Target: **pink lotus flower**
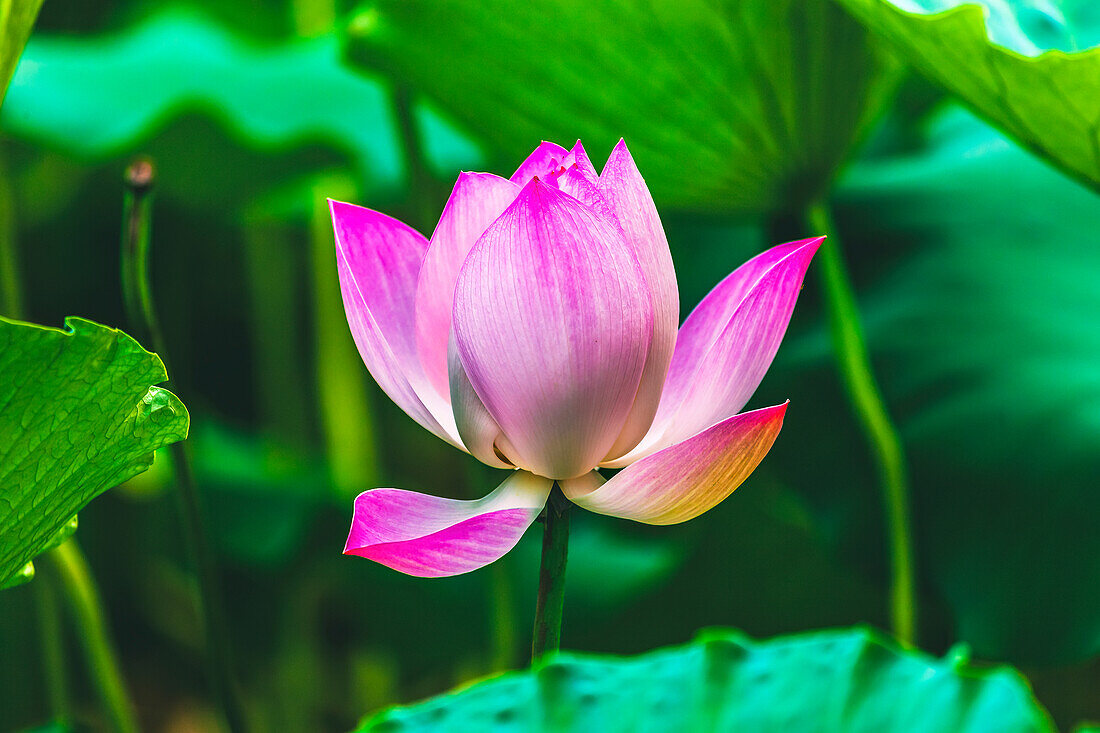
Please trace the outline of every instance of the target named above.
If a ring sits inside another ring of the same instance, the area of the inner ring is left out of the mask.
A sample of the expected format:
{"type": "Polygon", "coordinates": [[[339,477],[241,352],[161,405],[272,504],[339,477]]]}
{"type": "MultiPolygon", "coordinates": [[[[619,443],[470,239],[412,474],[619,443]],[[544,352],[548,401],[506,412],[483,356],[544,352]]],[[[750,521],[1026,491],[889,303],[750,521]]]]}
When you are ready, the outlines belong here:
{"type": "Polygon", "coordinates": [[[719,283],[678,330],[679,298],[671,254],[653,200],[623,141],[618,144],[598,176],[579,141],[571,151],[543,142],[508,180],[486,173],[461,173],[430,240],[397,220],[368,209],[331,200],[341,286],[347,317],[361,356],[382,389],[421,426],[490,466],[515,470],[496,490],[478,501],[459,501],[387,487],[358,495],[345,553],[359,555],[412,575],[434,577],[459,574],[482,567],[509,552],[542,509],[556,480],[569,500],[591,511],[651,524],[673,524],[696,517],[724,500],[759,464],[780,431],[787,404],[738,414],[757,387],[782,341],[807,268],[822,237],[780,245],[751,259],[719,283]],[[623,468],[606,482],[597,468],[623,468]]]}

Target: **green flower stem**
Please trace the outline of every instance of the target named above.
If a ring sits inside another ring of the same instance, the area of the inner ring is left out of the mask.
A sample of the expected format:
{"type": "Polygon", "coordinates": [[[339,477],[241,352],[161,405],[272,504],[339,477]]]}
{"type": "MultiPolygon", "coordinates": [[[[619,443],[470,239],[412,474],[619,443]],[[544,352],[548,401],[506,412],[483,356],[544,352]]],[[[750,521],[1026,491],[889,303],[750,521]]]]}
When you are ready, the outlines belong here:
{"type": "Polygon", "coordinates": [[[15,212],[14,197],[5,159],[0,151],[0,314],[17,319],[23,319],[23,298],[19,272],[19,255],[17,247],[17,235],[15,223],[15,212]]]}
{"type": "MultiPolygon", "coordinates": [[[[246,731],[245,719],[233,687],[229,642],[223,614],[223,604],[216,565],[204,528],[203,515],[188,450],[183,442],[176,442],[170,447],[181,511],[181,523],[186,546],[197,576],[199,609],[205,632],[207,670],[215,702],[223,712],[230,731],[246,731]]],[[[126,311],[131,331],[140,343],[150,345],[167,365],[164,341],[156,315],[148,271],[151,221],[151,195],[154,179],[154,170],[151,161],[140,159],[128,166],[125,176],[126,190],[124,205],[121,274],[126,311]]]]}
{"type": "Polygon", "coordinates": [[[42,659],[45,675],[46,686],[50,708],[51,720],[65,724],[70,721],[71,711],[61,617],[61,608],[58,601],[58,592],[61,587],[61,579],[51,572],[40,573],[34,585],[37,598],[38,612],[38,624],[42,647],[42,659]]]}
{"type": "Polygon", "coordinates": [[[90,674],[109,717],[111,729],[119,733],[135,733],[139,730],[132,705],[129,699],[110,636],[106,627],[99,594],[86,562],[75,540],[70,539],[42,556],[56,571],[61,587],[66,595],[79,640],[89,666],[90,674]]]}
{"type": "Polygon", "coordinates": [[[863,334],[853,288],[829,209],[825,203],[819,202],[810,206],[807,212],[807,221],[813,234],[829,234],[818,255],[817,270],[821,276],[831,333],[838,366],[849,398],[872,450],[882,488],[888,526],[892,569],[891,618],[894,633],[904,645],[915,645],[917,609],[916,604],[914,560],[909,513],[908,480],[903,446],[897,430],[890,417],[875,379],[863,334]]]}
{"type": "Polygon", "coordinates": [[[558,650],[560,645],[569,531],[569,514],[570,504],[555,482],[542,516],[544,530],[532,648],[532,662],[536,662],[544,655],[558,650]]]}

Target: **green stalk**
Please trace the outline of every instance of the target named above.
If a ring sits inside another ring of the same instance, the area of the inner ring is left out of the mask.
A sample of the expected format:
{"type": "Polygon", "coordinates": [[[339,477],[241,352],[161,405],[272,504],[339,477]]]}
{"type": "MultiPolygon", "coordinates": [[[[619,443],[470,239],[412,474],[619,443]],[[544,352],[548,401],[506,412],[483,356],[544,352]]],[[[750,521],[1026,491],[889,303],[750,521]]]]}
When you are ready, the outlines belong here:
{"type": "Polygon", "coordinates": [[[909,514],[909,490],[904,450],[899,434],[890,417],[875,379],[863,333],[853,288],[829,209],[824,202],[816,202],[807,209],[807,221],[813,233],[830,235],[817,256],[817,270],[821,277],[834,349],[845,388],[872,452],[882,488],[889,536],[892,572],[891,615],[893,632],[904,645],[915,645],[917,615],[913,545],[909,514]]]}
{"type": "Polygon", "coordinates": [[[41,639],[43,663],[47,691],[52,720],[66,725],[71,719],[71,706],[69,694],[61,618],[61,608],[58,601],[58,591],[61,586],[61,579],[51,572],[40,573],[34,585],[37,597],[39,630],[41,639]]]}
{"type": "MultiPolygon", "coordinates": [[[[177,442],[170,447],[181,511],[181,522],[186,548],[197,574],[198,602],[205,633],[207,670],[213,695],[231,731],[246,731],[243,714],[233,688],[228,632],[224,623],[223,604],[216,565],[204,528],[203,514],[189,454],[184,442],[177,442]]],[[[127,317],[131,331],[141,343],[150,344],[167,365],[168,361],[151,288],[148,268],[151,222],[151,195],[154,179],[154,169],[150,160],[138,159],[128,167],[125,176],[126,189],[124,207],[121,267],[121,277],[127,317]]]]}
{"type": "Polygon", "coordinates": [[[111,729],[119,733],[136,733],[139,729],[117,660],[116,654],[105,623],[99,594],[86,562],[75,541],[70,539],[41,557],[53,565],[64,589],[77,631],[76,635],[82,647],[89,666],[91,676],[109,717],[111,729]]]}
{"type": "Polygon", "coordinates": [[[9,317],[19,319],[23,318],[23,295],[20,281],[14,199],[9,173],[3,155],[0,153],[0,313],[9,317]]]}
{"type": "Polygon", "coordinates": [[[544,530],[532,648],[532,664],[548,653],[555,652],[560,648],[569,530],[569,512],[570,504],[556,482],[542,515],[544,530]]]}

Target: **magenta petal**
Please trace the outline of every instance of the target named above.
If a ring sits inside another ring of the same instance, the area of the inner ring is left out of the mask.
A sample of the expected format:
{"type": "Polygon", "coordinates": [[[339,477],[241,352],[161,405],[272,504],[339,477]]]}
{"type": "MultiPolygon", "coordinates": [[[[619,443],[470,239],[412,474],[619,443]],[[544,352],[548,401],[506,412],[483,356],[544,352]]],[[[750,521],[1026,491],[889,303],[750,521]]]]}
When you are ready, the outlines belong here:
{"type": "Polygon", "coordinates": [[[428,244],[422,235],[401,222],[369,209],[330,200],[336,245],[338,270],[346,315],[357,347],[370,373],[390,398],[421,425],[452,444],[459,445],[450,424],[453,420],[448,405],[428,388],[417,352],[415,337],[414,302],[417,277],[428,244]]]}
{"type": "Polygon", "coordinates": [[[575,164],[580,172],[587,178],[594,183],[598,181],[599,177],[580,140],[577,141],[562,164],[567,168],[571,165],[575,164]]]}
{"type": "Polygon", "coordinates": [[[511,177],[510,181],[524,187],[534,177],[544,177],[562,167],[563,162],[570,153],[561,146],[551,142],[544,141],[537,147],[519,167],[511,177]]]}
{"type": "Polygon", "coordinates": [[[621,471],[601,486],[597,480],[562,483],[562,491],[576,504],[591,511],[650,524],[673,524],[689,520],[711,509],[731,494],[755,469],[770,449],[781,428],[787,404],[779,405],[733,416],[684,441],[641,459],[621,471]]]}
{"type": "Polygon", "coordinates": [[[355,500],[353,520],[344,554],[363,556],[406,574],[422,577],[445,577],[470,572],[497,560],[513,548],[544,506],[552,485],[552,481],[524,472],[515,472],[488,496],[476,501],[452,500],[400,489],[382,488],[361,493],[355,500]]]}
{"type": "Polygon", "coordinates": [[[521,189],[516,184],[492,174],[464,172],[459,176],[434,232],[420,270],[416,294],[416,328],[417,346],[424,371],[430,383],[443,396],[448,395],[448,341],[450,332],[455,284],[463,261],[477,239],[514,199],[521,189]]]}
{"type": "Polygon", "coordinates": [[[652,307],[641,269],[618,228],[575,199],[540,181],[532,181],[476,244],[462,267],[455,296],[454,326],[457,349],[470,383],[507,438],[509,456],[521,467],[551,478],[574,478],[595,467],[620,433],[636,394],[652,332],[652,307]]]}
{"type": "Polygon", "coordinates": [[[691,314],[680,329],[675,352],[657,415],[650,433],[636,450],[619,460],[605,462],[610,467],[619,467],[661,448],[678,442],[740,411],[758,386],[777,352],[790,320],[809,263],[823,240],[819,237],[777,246],[750,260],[716,286],[691,314]]]}
{"type": "Polygon", "coordinates": [[[634,407],[622,433],[610,452],[609,458],[616,458],[634,447],[645,435],[656,414],[676,342],[679,319],[679,295],[674,267],[662,224],[651,196],[624,142],[620,140],[610,156],[599,180],[600,191],[622,228],[638,259],[652,295],[654,311],[653,334],[644,372],[634,407]]]}

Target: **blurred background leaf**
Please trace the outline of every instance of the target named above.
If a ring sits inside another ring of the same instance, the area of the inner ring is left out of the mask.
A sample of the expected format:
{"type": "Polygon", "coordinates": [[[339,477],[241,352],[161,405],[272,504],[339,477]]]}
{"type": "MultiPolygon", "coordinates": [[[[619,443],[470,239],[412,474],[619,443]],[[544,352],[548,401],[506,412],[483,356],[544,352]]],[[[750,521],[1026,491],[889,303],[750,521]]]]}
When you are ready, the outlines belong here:
{"type": "MultiPolygon", "coordinates": [[[[855,166],[838,191],[839,225],[853,248],[868,334],[884,390],[895,409],[911,455],[920,567],[936,593],[942,593],[955,612],[955,635],[984,657],[1048,663],[1087,658],[1100,652],[1100,588],[1091,579],[1100,576],[1100,542],[1090,523],[1100,508],[1096,487],[1100,429],[1100,323],[1100,292],[1095,285],[1100,266],[1094,239],[1100,228],[1100,203],[1092,193],[1059,175],[968,114],[951,109],[933,121],[924,150],[855,166]]],[[[858,455],[858,444],[834,414],[818,411],[792,423],[772,455],[793,484],[808,490],[824,519],[839,527],[851,554],[868,555],[874,520],[858,508],[870,490],[860,472],[836,467],[837,457],[858,455]]],[[[788,342],[782,354],[793,408],[830,390],[829,347],[823,333],[788,342]]]]}
{"type": "Polygon", "coordinates": [[[3,102],[8,85],[14,72],[21,53],[28,38],[42,4],[42,0],[8,0],[0,5],[0,105],[3,102]]]}
{"type": "Polygon", "coordinates": [[[963,658],[934,659],[923,654],[900,651],[882,636],[860,628],[809,633],[758,642],[732,631],[710,630],[690,645],[660,650],[632,658],[609,658],[564,654],[529,671],[500,676],[411,707],[395,709],[365,720],[357,731],[462,731],[479,730],[542,731],[794,730],[827,733],[927,731],[1034,733],[1055,730],[1044,710],[1032,698],[1025,681],[1010,668],[975,669],[963,658]]]}
{"type": "Polygon", "coordinates": [[[1100,192],[1100,95],[1096,95],[1100,66],[1100,11],[1092,0],[839,0],[871,30],[892,42],[900,57],[961,98],[977,112],[1024,145],[1100,192]]]}
{"type": "Polygon", "coordinates": [[[585,3],[573,0],[533,3],[511,0],[476,1],[468,0],[393,2],[382,0],[361,7],[348,26],[349,55],[362,69],[382,71],[434,99],[499,153],[502,169],[523,158],[543,138],[566,144],[580,137],[597,158],[605,154],[624,135],[659,204],[704,211],[768,211],[791,208],[820,193],[878,111],[893,83],[892,65],[867,35],[830,0],[767,0],[585,3]]]}

